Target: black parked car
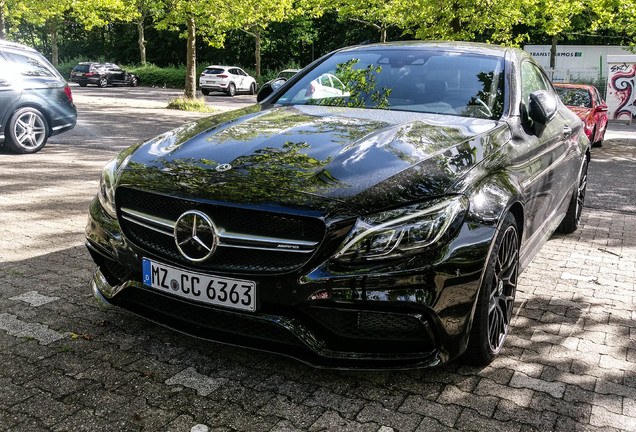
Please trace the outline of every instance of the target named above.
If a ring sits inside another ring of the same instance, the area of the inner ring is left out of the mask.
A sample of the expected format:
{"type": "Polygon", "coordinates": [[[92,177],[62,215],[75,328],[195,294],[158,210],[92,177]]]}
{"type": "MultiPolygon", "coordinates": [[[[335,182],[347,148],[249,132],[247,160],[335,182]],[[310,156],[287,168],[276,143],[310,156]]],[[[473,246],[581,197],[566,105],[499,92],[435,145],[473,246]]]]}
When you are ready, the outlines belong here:
{"type": "Polygon", "coordinates": [[[358,46],[335,51],[309,66],[257,105],[200,120],[123,151],[104,168],[98,195],[91,205],[86,244],[98,267],[91,284],[94,293],[104,306],[118,305],[155,322],[207,339],[282,353],[317,366],[352,368],[433,366],[465,354],[466,362],[488,364],[501,350],[510,327],[519,274],[554,231],[571,232],[577,228],[585,195],[589,147],[579,118],[563,105],[542,69],[522,50],[481,44],[416,42],[358,46]]]}
{"type": "Polygon", "coordinates": [[[70,77],[70,81],[77,83],[83,87],[93,83],[99,87],[105,87],[108,85],[135,86],[139,85],[139,78],[136,74],[127,72],[114,63],[81,62],[72,69],[70,77]]]}
{"type": "Polygon", "coordinates": [[[43,148],[50,136],[72,129],[76,125],[77,111],[73,103],[71,91],[64,79],[44,57],[35,50],[23,45],[0,40],[0,142],[10,150],[17,153],[34,153],[43,148]]]}

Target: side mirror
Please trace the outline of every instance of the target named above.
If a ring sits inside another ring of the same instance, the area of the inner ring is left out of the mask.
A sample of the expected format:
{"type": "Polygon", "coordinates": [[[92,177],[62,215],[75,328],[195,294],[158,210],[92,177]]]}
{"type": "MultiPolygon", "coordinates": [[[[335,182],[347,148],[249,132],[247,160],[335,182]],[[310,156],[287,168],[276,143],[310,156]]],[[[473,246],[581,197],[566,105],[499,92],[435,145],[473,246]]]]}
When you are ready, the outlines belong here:
{"type": "Polygon", "coordinates": [[[557,111],[557,102],[556,97],[546,90],[539,90],[530,94],[529,99],[529,104],[528,115],[531,120],[541,125],[546,125],[555,115],[557,111]]]}
{"type": "Polygon", "coordinates": [[[261,88],[257,95],[257,102],[260,102],[268,97],[275,91],[279,89],[287,80],[284,78],[278,78],[264,84],[261,88]]]}

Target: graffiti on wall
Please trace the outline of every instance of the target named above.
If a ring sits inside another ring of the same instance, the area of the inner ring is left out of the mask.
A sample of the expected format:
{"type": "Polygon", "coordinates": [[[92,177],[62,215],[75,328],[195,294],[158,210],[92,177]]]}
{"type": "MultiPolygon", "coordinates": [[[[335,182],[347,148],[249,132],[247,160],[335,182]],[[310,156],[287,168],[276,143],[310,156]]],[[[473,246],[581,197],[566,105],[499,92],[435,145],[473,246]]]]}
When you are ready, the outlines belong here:
{"type": "Polygon", "coordinates": [[[615,120],[627,118],[636,119],[636,108],[634,100],[634,88],[636,73],[636,64],[629,63],[615,64],[611,64],[609,70],[607,99],[607,103],[609,108],[609,116],[615,120]]]}

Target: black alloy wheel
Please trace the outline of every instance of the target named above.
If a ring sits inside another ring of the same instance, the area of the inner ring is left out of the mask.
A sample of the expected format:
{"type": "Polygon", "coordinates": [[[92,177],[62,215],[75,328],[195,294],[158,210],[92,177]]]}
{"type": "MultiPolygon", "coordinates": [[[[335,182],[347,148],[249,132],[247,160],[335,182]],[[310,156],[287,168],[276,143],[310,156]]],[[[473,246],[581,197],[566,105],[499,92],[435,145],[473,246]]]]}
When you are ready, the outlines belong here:
{"type": "Polygon", "coordinates": [[[107,78],[105,77],[101,77],[98,82],[98,87],[102,88],[107,86],[108,82],[107,78]]]}
{"type": "Polygon", "coordinates": [[[250,90],[249,94],[252,95],[256,94],[256,84],[254,83],[253,82],[250,86],[250,90]]]}
{"type": "Polygon", "coordinates": [[[135,87],[138,86],[138,78],[136,76],[132,76],[130,80],[130,85],[131,87],[135,87]]]}
{"type": "Polygon", "coordinates": [[[208,96],[210,92],[209,90],[205,89],[201,89],[201,92],[203,96],[208,96]]]}
{"type": "Polygon", "coordinates": [[[511,325],[519,271],[519,235],[514,215],[508,214],[505,219],[498,233],[496,241],[489,258],[480,289],[478,300],[465,359],[467,363],[478,365],[487,365],[500,353],[511,325]]]}
{"type": "Polygon", "coordinates": [[[566,215],[558,228],[559,232],[567,234],[574,232],[578,228],[585,200],[587,183],[587,177],[588,161],[585,157],[581,171],[578,184],[574,191],[573,191],[566,215]]]}

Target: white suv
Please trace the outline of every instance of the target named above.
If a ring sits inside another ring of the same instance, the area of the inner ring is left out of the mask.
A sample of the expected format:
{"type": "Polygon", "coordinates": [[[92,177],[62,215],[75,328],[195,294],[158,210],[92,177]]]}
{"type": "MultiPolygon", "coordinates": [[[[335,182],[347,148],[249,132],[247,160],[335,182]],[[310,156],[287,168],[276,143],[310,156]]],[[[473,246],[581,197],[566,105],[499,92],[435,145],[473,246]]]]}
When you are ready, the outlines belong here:
{"type": "Polygon", "coordinates": [[[199,86],[203,95],[207,96],[212,91],[221,91],[226,93],[230,96],[234,96],[238,92],[247,92],[255,95],[257,86],[255,79],[240,68],[233,66],[224,66],[210,65],[201,73],[199,81],[199,86]]]}

